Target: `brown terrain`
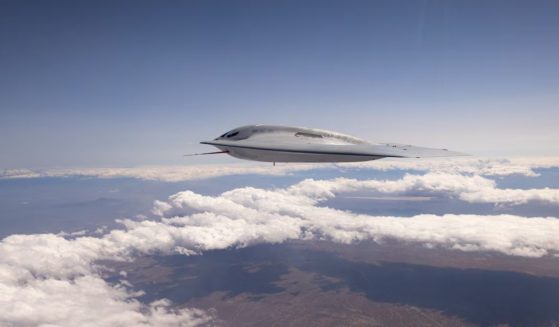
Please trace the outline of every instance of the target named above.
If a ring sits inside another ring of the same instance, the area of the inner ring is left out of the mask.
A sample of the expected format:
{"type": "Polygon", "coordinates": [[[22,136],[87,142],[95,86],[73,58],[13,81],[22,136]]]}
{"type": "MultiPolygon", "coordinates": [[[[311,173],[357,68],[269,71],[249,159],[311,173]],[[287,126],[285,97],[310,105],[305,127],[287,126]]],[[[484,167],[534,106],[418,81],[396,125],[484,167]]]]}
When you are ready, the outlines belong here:
{"type": "Polygon", "coordinates": [[[241,249],[208,252],[200,256],[175,256],[141,257],[131,263],[114,263],[116,271],[126,271],[128,281],[146,293],[142,300],[147,302],[160,298],[170,298],[178,307],[195,307],[207,310],[217,317],[213,324],[227,326],[478,326],[556,326],[559,319],[559,257],[521,258],[492,253],[467,252],[439,249],[431,249],[416,245],[391,242],[381,245],[374,243],[342,245],[324,241],[310,242],[297,241],[279,245],[259,245],[241,249]]]}

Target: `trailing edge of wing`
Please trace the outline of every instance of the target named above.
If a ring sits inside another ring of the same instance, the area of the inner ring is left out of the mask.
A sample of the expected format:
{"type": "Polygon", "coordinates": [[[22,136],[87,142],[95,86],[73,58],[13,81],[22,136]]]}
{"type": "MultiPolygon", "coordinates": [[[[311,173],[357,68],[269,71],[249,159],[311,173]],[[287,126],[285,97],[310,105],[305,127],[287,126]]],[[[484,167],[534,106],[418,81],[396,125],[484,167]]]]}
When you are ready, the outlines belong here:
{"type": "Polygon", "coordinates": [[[186,154],[183,156],[192,156],[207,155],[218,154],[227,153],[230,151],[218,151],[214,152],[200,153],[190,154],[186,154]]]}
{"type": "Polygon", "coordinates": [[[439,149],[413,146],[409,145],[389,144],[385,144],[382,146],[378,147],[380,152],[387,154],[396,154],[402,157],[415,158],[445,157],[465,156],[469,156],[469,154],[462,153],[460,152],[450,151],[446,149],[439,149]]]}

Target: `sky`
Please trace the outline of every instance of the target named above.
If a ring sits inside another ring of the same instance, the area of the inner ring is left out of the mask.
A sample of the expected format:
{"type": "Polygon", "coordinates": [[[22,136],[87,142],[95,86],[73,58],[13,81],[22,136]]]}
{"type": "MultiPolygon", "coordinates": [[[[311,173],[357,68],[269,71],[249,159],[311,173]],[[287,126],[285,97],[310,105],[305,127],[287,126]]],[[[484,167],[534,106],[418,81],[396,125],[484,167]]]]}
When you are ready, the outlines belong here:
{"type": "Polygon", "coordinates": [[[136,1],[2,1],[0,17],[0,168],[107,167],[228,162],[234,160],[224,157],[185,159],[183,153],[211,150],[197,142],[213,138],[240,125],[256,123],[285,124],[336,130],[374,141],[387,141],[446,148],[486,156],[538,156],[559,155],[557,122],[559,118],[559,2],[553,1],[136,1]]]}

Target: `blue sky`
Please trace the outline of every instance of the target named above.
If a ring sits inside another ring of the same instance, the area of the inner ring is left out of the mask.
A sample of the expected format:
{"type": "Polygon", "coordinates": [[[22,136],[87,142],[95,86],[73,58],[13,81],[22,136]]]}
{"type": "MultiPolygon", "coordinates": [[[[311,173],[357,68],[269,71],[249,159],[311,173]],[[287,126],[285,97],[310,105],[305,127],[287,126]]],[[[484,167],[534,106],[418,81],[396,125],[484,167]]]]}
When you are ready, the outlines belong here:
{"type": "MultiPolygon", "coordinates": [[[[0,168],[78,167],[192,163],[180,156],[184,153],[208,149],[196,143],[238,126],[253,123],[278,123],[332,129],[373,140],[446,147],[485,156],[559,155],[557,122],[559,118],[559,3],[555,1],[146,1],[62,1],[52,2],[4,1],[0,15],[0,168]]],[[[231,160],[223,158],[203,158],[195,163],[231,160]]]]}

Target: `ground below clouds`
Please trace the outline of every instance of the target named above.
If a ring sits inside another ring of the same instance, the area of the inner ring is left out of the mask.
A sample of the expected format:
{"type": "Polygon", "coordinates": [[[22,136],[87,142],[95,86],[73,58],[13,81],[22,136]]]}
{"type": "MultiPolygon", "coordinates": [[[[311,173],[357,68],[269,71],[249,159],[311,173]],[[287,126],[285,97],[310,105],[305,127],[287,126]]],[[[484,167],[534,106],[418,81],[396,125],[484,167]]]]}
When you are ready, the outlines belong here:
{"type": "Polygon", "coordinates": [[[226,326],[256,326],[273,322],[277,325],[307,326],[366,325],[391,326],[467,326],[471,325],[546,326],[559,322],[559,258],[514,258],[497,254],[467,253],[443,250],[432,250],[405,244],[380,245],[371,243],[352,245],[342,245],[325,242],[290,242],[283,245],[260,245],[238,250],[209,251],[202,256],[141,257],[136,262],[116,265],[116,271],[127,271],[127,278],[136,288],[146,291],[143,301],[167,297],[180,306],[201,308],[210,312],[218,311],[219,323],[226,326]]]}

